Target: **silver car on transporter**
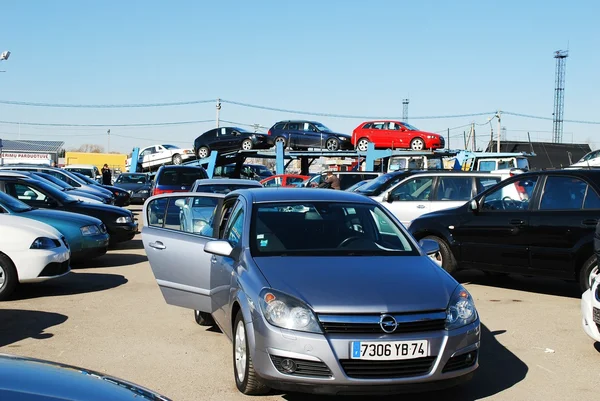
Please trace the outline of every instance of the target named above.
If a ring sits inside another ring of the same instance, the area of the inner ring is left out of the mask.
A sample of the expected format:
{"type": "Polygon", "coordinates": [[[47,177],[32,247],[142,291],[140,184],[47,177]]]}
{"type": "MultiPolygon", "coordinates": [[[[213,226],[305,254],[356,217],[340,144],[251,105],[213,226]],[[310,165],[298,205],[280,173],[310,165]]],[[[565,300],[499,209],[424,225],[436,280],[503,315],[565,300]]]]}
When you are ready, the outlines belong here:
{"type": "Polygon", "coordinates": [[[468,380],[477,368],[480,339],[480,321],[470,294],[428,256],[438,251],[437,245],[425,240],[419,246],[394,217],[377,202],[361,195],[341,191],[294,189],[243,189],[226,194],[186,193],[160,195],[150,198],[143,207],[146,221],[141,234],[151,267],[167,303],[197,310],[202,324],[217,324],[233,344],[234,379],[238,389],[244,394],[261,394],[273,388],[281,390],[339,394],[431,390],[451,386],[468,380]],[[213,228],[206,234],[182,231],[177,219],[180,214],[176,205],[190,205],[189,199],[201,197],[203,207],[212,202],[214,210],[205,223],[213,228]]]}

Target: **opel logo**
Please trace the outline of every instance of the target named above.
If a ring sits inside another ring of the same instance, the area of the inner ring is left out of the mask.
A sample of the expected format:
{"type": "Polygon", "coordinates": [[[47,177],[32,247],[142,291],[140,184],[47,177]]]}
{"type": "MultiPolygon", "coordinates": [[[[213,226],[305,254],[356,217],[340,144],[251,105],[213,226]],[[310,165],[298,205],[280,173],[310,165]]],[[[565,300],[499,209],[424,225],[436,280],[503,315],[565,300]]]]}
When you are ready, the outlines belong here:
{"type": "Polygon", "coordinates": [[[383,332],[388,333],[392,333],[397,329],[398,325],[397,321],[396,320],[393,316],[387,314],[383,314],[380,318],[379,324],[383,332]]]}

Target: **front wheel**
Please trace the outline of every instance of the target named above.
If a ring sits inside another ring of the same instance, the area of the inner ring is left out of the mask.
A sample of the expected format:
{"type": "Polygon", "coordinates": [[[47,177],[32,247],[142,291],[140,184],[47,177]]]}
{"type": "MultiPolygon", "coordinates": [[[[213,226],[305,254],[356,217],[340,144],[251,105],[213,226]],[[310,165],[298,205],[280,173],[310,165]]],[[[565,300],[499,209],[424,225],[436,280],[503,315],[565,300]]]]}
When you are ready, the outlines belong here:
{"type": "Polygon", "coordinates": [[[201,159],[208,157],[210,153],[209,149],[207,147],[203,146],[198,149],[197,156],[200,160],[201,159]]]}
{"type": "Polygon", "coordinates": [[[434,262],[451,274],[455,271],[457,267],[457,263],[455,258],[451,251],[449,246],[444,239],[436,236],[427,236],[422,239],[429,239],[435,241],[439,245],[440,251],[436,254],[434,258],[434,262]]]}
{"type": "Polygon", "coordinates": [[[182,162],[182,156],[179,154],[175,154],[172,158],[172,164],[175,165],[180,165],[182,162]]]}
{"type": "Polygon", "coordinates": [[[335,151],[339,150],[340,146],[339,140],[335,138],[328,138],[326,142],[326,149],[330,151],[335,151]]]}
{"type": "Polygon", "coordinates": [[[244,150],[250,150],[253,148],[253,144],[251,140],[250,139],[246,139],[242,141],[241,145],[241,149],[244,150]]]}
{"type": "Polygon", "coordinates": [[[243,317],[242,312],[238,311],[234,322],[233,349],[233,354],[234,376],[237,388],[242,393],[248,395],[259,395],[268,393],[270,389],[260,381],[254,369],[249,347],[245,324],[243,317]]]}
{"type": "Polygon", "coordinates": [[[580,271],[579,277],[580,287],[583,293],[584,292],[591,288],[593,282],[597,277],[600,273],[596,256],[594,254],[585,262],[580,271]]]}
{"type": "Polygon", "coordinates": [[[18,277],[15,266],[11,260],[5,255],[0,254],[0,300],[5,300],[9,298],[16,287],[18,283],[18,277]]]}
{"type": "Polygon", "coordinates": [[[410,146],[412,150],[422,150],[425,148],[425,144],[423,140],[420,138],[415,138],[410,142],[410,146]]]}
{"type": "Polygon", "coordinates": [[[369,141],[365,138],[362,138],[357,142],[356,147],[357,150],[362,152],[366,152],[368,148],[369,141]]]}
{"type": "Polygon", "coordinates": [[[197,324],[201,326],[213,326],[215,323],[213,318],[211,314],[205,312],[197,311],[199,310],[194,310],[194,317],[197,324]]]}

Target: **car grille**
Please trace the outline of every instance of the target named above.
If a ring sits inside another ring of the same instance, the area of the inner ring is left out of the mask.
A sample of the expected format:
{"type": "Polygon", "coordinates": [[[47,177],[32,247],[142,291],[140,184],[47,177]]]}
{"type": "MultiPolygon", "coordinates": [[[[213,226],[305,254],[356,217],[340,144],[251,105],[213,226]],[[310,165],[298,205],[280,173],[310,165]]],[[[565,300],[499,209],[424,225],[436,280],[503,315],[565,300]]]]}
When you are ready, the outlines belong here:
{"type": "Polygon", "coordinates": [[[320,361],[311,361],[293,358],[287,358],[271,355],[270,356],[275,367],[279,372],[295,376],[310,377],[320,377],[327,378],[332,376],[330,369],[328,368],[326,364],[320,361]],[[282,368],[282,361],[285,359],[289,359],[295,363],[295,371],[291,372],[282,368]]]}
{"type": "Polygon", "coordinates": [[[474,365],[477,359],[477,351],[471,351],[471,352],[453,357],[447,362],[442,371],[442,373],[464,369],[470,367],[474,365]]]}
{"type": "Polygon", "coordinates": [[[431,369],[433,364],[437,357],[433,356],[414,359],[387,361],[372,361],[348,359],[339,361],[346,375],[351,378],[368,379],[386,379],[419,376],[427,374],[431,369]]]}
{"type": "Polygon", "coordinates": [[[38,277],[50,277],[60,275],[65,273],[69,271],[69,260],[61,263],[55,262],[49,263],[41,272],[38,277]]]}
{"type": "MultiPolygon", "coordinates": [[[[324,331],[329,334],[357,334],[380,333],[384,333],[379,322],[382,315],[319,315],[318,317],[324,331]]],[[[422,314],[393,315],[398,324],[393,334],[425,332],[443,330],[445,327],[445,312],[434,312],[422,314]]]]}

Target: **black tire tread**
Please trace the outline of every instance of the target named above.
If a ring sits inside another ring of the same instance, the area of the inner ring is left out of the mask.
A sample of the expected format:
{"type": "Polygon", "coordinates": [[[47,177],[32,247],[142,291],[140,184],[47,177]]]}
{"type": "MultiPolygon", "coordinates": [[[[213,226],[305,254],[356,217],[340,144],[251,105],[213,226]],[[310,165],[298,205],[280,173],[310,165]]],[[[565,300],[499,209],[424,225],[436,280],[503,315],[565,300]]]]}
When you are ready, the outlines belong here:
{"type": "Polygon", "coordinates": [[[14,264],[10,258],[4,254],[0,254],[0,263],[3,267],[5,271],[5,283],[3,287],[0,291],[0,301],[8,299],[14,291],[18,283],[18,274],[14,265],[14,264]]]}
{"type": "Polygon", "coordinates": [[[592,269],[597,263],[597,259],[595,254],[594,254],[586,260],[582,266],[578,274],[579,278],[579,283],[582,293],[589,289],[588,282],[588,278],[590,274],[592,269]]]}
{"type": "Polygon", "coordinates": [[[439,245],[442,256],[443,261],[442,262],[442,266],[446,272],[451,274],[455,272],[457,268],[457,263],[455,258],[453,254],[445,240],[437,236],[431,235],[422,238],[424,239],[428,239],[436,241],[439,245]]]}
{"type": "MultiPolygon", "coordinates": [[[[254,369],[252,359],[249,352],[248,340],[248,336],[246,335],[247,362],[246,377],[244,382],[240,384],[237,380],[237,375],[235,371],[235,360],[234,361],[234,380],[235,380],[239,391],[246,395],[263,395],[270,392],[270,388],[261,382],[254,369]]],[[[234,321],[233,334],[234,339],[233,344],[235,350],[235,331],[239,321],[243,321],[243,316],[241,311],[238,311],[234,321]]],[[[235,352],[234,350],[233,357],[235,359],[235,352]]]]}

